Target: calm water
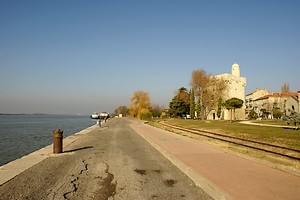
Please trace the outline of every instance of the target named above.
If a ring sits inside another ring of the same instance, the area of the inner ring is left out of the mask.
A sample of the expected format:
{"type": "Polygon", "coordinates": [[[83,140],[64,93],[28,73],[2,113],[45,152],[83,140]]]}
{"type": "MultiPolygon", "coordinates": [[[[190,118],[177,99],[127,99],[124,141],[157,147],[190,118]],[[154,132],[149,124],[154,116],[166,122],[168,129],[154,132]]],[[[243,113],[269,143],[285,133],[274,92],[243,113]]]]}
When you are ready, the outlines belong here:
{"type": "Polygon", "coordinates": [[[54,142],[52,136],[53,130],[58,129],[58,128],[64,131],[62,136],[66,137],[78,132],[91,126],[95,124],[95,120],[90,119],[89,116],[82,116],[60,115],[0,115],[0,166],[28,154],[54,142]]]}

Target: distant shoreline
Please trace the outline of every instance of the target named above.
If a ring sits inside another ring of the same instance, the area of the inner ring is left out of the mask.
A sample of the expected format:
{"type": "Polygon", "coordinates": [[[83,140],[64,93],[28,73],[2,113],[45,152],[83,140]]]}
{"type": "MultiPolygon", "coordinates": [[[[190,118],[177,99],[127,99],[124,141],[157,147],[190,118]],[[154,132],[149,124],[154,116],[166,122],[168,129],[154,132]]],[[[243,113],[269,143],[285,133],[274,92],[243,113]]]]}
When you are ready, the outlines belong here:
{"type": "Polygon", "coordinates": [[[0,113],[0,115],[50,115],[50,114],[36,113],[31,114],[23,113],[0,113]]]}
{"type": "Polygon", "coordinates": [[[0,115],[55,115],[70,116],[89,116],[86,114],[53,114],[37,113],[0,113],[0,115]]]}

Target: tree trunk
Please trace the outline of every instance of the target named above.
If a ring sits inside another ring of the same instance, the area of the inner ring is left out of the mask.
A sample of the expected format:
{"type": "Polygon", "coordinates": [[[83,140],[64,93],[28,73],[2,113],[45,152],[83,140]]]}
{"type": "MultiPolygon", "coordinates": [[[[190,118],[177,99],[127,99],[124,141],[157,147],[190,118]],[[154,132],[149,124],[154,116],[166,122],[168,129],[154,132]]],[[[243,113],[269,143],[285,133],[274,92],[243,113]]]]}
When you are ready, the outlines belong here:
{"type": "Polygon", "coordinates": [[[234,121],[236,121],[235,110],[235,108],[233,109],[234,113],[233,111],[234,117],[234,121]]]}

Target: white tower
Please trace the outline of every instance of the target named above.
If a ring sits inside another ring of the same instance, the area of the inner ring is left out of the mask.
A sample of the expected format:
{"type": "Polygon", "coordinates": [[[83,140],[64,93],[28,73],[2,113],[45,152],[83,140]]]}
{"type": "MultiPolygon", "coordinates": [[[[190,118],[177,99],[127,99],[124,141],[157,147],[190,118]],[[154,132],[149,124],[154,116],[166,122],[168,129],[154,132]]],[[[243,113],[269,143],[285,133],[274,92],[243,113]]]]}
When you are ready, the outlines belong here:
{"type": "Polygon", "coordinates": [[[235,76],[240,77],[240,68],[239,64],[235,63],[232,65],[232,75],[235,76]]]}

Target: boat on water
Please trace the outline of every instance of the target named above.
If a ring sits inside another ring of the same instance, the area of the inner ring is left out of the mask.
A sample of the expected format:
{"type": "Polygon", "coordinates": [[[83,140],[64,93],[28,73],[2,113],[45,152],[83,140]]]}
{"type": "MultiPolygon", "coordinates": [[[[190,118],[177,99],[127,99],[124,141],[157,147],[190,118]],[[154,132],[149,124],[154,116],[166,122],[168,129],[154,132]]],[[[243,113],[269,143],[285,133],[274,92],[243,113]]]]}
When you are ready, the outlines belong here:
{"type": "Polygon", "coordinates": [[[104,112],[100,113],[99,117],[100,115],[100,119],[104,119],[105,120],[109,118],[109,113],[107,112],[104,112]]]}
{"type": "Polygon", "coordinates": [[[96,112],[94,112],[90,117],[93,119],[98,119],[105,120],[109,118],[110,117],[108,112],[101,112],[100,114],[96,112]]]}
{"type": "Polygon", "coordinates": [[[90,117],[93,119],[100,119],[100,115],[96,112],[94,112],[90,117]]]}

